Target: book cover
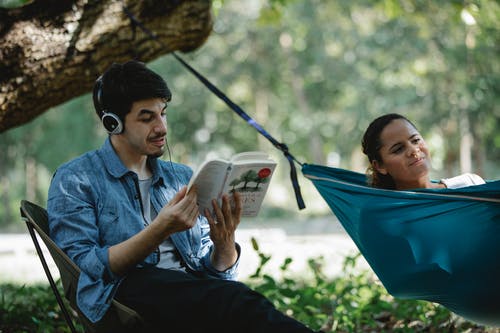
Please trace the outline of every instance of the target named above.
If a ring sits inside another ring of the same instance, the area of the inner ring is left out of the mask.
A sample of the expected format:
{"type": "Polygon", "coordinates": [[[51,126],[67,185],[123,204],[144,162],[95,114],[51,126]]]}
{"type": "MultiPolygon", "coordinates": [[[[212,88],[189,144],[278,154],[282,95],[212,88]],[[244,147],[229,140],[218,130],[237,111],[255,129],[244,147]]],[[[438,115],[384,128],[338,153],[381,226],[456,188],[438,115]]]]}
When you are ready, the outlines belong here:
{"type": "Polygon", "coordinates": [[[217,159],[204,162],[196,173],[192,177],[189,187],[197,183],[198,199],[201,215],[206,207],[213,213],[211,202],[212,199],[217,199],[220,205],[223,194],[229,194],[232,198],[232,193],[237,192],[240,194],[242,205],[242,217],[253,217],[257,216],[267,191],[277,164],[274,160],[270,159],[268,155],[262,152],[244,152],[233,156],[229,161],[217,159]]]}

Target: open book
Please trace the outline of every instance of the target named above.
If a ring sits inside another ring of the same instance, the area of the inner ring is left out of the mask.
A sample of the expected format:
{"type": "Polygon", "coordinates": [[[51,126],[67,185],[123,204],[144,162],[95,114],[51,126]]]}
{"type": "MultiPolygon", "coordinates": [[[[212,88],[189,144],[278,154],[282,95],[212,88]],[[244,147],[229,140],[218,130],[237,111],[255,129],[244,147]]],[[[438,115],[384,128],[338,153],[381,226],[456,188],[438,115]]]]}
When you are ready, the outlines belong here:
{"type": "Polygon", "coordinates": [[[221,159],[206,160],[193,175],[188,186],[188,191],[194,183],[197,185],[198,203],[202,216],[206,207],[213,215],[212,199],[217,199],[220,206],[222,202],[222,194],[229,194],[232,199],[232,193],[236,191],[239,192],[242,203],[242,217],[255,217],[259,211],[277,163],[273,160],[264,152],[245,152],[234,155],[229,161],[221,159]]]}

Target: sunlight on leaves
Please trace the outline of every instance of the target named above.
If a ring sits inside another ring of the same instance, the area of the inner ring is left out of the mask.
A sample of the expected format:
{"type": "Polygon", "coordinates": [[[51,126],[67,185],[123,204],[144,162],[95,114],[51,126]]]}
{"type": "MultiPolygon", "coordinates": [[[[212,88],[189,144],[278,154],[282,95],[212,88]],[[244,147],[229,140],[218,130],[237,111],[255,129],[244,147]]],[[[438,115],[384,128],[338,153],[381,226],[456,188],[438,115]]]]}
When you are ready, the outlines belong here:
{"type": "Polygon", "coordinates": [[[0,8],[5,8],[10,9],[22,7],[30,4],[35,0],[0,0],[0,8]]]}

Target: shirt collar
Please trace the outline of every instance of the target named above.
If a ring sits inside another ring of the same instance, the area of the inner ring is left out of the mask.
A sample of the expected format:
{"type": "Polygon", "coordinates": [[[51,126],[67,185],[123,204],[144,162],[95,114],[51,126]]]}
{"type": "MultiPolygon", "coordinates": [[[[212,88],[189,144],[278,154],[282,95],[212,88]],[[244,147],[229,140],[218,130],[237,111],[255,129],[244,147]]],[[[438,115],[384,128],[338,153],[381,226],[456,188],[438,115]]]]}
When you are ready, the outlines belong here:
{"type": "MultiPolygon", "coordinates": [[[[132,173],[123,163],[113,147],[109,135],[100,149],[99,152],[104,162],[105,167],[110,174],[116,178],[120,178],[124,176],[128,173],[132,173]]],[[[163,182],[163,178],[159,174],[159,162],[157,158],[152,157],[148,157],[148,163],[151,169],[153,176],[153,184],[159,181],[163,182]]]]}

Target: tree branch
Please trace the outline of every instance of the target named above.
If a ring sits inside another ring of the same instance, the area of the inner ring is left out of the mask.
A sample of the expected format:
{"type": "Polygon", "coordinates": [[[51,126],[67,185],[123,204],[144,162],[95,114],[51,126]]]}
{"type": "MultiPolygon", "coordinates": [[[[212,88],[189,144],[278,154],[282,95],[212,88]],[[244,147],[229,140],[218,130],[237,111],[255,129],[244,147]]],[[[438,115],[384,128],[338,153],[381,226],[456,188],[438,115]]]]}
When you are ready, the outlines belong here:
{"type": "Polygon", "coordinates": [[[36,1],[27,6],[12,10],[0,9],[0,133],[14,127],[28,122],[48,109],[90,91],[98,75],[114,62],[121,62],[134,58],[146,63],[160,56],[177,50],[188,52],[200,47],[209,36],[212,27],[211,4],[210,0],[142,1],[53,0],[40,2],[36,1]],[[167,49],[151,39],[139,29],[135,29],[123,11],[124,4],[149,29],[155,32],[167,49]]]}

